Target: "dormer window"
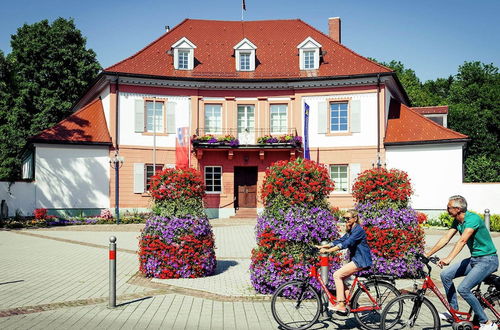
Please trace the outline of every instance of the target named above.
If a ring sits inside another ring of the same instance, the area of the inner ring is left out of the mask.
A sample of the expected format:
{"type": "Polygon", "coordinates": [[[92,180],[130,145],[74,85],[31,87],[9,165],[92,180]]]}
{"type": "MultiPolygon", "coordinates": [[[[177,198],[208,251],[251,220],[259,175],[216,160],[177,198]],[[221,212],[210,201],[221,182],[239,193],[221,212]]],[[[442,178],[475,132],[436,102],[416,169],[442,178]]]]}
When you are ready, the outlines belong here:
{"type": "Polygon", "coordinates": [[[239,42],[235,47],[234,45],[236,64],[236,71],[255,71],[255,60],[256,46],[251,42],[245,38],[239,42]]]}
{"type": "Polygon", "coordinates": [[[193,70],[194,66],[194,49],[197,47],[192,43],[188,39],[184,37],[172,45],[174,60],[174,68],[180,70],[193,70]]]}
{"type": "Polygon", "coordinates": [[[309,37],[296,47],[299,49],[299,62],[300,70],[314,70],[319,68],[320,58],[320,48],[323,46],[313,39],[313,38],[309,37]]]}

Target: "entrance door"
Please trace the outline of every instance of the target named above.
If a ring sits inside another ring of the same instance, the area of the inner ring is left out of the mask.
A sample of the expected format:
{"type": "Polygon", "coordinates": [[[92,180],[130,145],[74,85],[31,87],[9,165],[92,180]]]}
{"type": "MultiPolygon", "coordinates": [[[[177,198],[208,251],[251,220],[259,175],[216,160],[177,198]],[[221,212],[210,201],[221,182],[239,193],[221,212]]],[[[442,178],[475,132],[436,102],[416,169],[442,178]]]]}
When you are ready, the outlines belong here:
{"type": "Polygon", "coordinates": [[[235,189],[235,195],[236,199],[235,206],[241,208],[256,208],[257,204],[257,167],[234,167],[235,189]]]}
{"type": "Polygon", "coordinates": [[[237,110],[237,119],[238,139],[241,144],[255,144],[255,109],[254,105],[238,105],[237,110]]]}

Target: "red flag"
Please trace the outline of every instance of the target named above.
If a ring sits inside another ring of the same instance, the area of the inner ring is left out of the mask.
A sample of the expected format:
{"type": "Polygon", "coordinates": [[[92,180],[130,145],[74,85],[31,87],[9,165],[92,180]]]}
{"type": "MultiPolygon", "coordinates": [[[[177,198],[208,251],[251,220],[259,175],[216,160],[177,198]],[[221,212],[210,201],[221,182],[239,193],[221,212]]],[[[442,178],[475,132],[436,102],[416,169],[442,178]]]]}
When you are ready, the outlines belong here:
{"type": "Polygon", "coordinates": [[[246,5],[245,0],[242,0],[242,9],[246,11],[246,5]]]}
{"type": "Polygon", "coordinates": [[[189,168],[189,143],[190,143],[188,127],[182,127],[177,129],[176,150],[176,167],[183,168],[189,168]]]}

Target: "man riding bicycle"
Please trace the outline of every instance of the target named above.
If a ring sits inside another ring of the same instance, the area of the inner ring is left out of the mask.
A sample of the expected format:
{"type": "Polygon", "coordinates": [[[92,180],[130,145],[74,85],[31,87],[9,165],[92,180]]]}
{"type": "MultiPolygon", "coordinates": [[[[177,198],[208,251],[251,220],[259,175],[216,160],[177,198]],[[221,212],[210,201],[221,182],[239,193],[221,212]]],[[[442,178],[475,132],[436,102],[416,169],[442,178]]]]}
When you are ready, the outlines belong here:
{"type": "MultiPolygon", "coordinates": [[[[467,211],[467,203],[464,197],[456,195],[449,198],[447,209],[448,213],[454,218],[451,228],[447,232],[426,255],[428,258],[448,244],[457,231],[462,235],[453,249],[447,257],[439,261],[439,267],[448,266],[451,262],[461,251],[467,243],[471,254],[471,257],[454,264],[441,272],[441,280],[447,295],[447,299],[453,309],[458,310],[458,304],[456,292],[457,290],[462,297],[470,306],[479,320],[481,330],[492,329],[498,329],[497,325],[487,317],[480,303],[471,290],[481,282],[489,275],[497,270],[499,263],[497,252],[492,240],[491,236],[482,219],[476,214],[467,211]],[[459,277],[465,277],[456,290],[452,279],[459,277]]],[[[453,317],[447,312],[440,314],[441,319],[449,320],[453,317]]]]}

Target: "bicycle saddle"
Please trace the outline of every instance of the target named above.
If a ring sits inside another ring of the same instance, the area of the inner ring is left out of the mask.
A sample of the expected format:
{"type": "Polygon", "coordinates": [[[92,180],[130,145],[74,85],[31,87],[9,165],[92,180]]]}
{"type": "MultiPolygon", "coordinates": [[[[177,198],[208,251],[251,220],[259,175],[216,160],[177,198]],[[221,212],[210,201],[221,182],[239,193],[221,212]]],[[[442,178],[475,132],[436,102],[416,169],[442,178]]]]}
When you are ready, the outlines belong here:
{"type": "Polygon", "coordinates": [[[496,289],[499,290],[500,290],[500,276],[499,276],[492,274],[485,278],[483,282],[488,285],[495,285],[496,289]]]}

